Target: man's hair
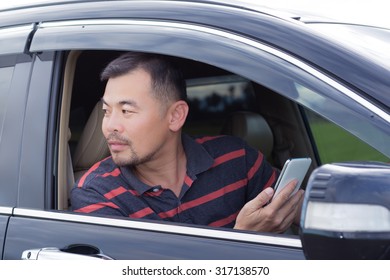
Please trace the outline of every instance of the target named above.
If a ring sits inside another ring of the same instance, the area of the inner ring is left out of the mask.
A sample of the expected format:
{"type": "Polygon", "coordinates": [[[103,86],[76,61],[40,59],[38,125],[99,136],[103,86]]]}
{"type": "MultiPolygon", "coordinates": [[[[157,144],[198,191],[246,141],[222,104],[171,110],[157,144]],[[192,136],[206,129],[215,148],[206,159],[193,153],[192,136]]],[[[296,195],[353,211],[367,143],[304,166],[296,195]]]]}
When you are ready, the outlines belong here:
{"type": "Polygon", "coordinates": [[[150,75],[153,92],[155,98],[167,104],[171,101],[185,100],[187,99],[186,86],[185,81],[181,72],[175,65],[170,57],[162,55],[156,54],[137,52],[128,52],[123,54],[108,64],[101,74],[101,80],[106,81],[112,78],[118,77],[139,69],[142,69],[150,75]]]}

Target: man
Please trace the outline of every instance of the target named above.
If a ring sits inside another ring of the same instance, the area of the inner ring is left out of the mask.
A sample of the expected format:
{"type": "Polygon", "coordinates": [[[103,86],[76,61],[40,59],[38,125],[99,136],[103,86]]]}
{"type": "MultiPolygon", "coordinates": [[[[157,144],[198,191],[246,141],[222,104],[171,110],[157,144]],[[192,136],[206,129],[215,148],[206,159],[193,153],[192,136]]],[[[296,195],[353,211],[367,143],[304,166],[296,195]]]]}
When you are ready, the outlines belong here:
{"type": "Polygon", "coordinates": [[[181,133],[189,110],[186,100],[186,89],[185,82],[180,73],[165,56],[129,52],[112,61],[103,71],[101,77],[107,83],[102,101],[104,114],[102,129],[112,156],[95,164],[76,184],[71,193],[71,200],[74,211],[80,212],[162,220],[265,232],[284,232],[294,221],[298,222],[303,196],[303,190],[288,198],[297,182],[292,182],[276,197],[270,202],[273,195],[273,188],[279,172],[267,163],[262,154],[249,146],[241,139],[229,136],[193,138],[181,133]]]}

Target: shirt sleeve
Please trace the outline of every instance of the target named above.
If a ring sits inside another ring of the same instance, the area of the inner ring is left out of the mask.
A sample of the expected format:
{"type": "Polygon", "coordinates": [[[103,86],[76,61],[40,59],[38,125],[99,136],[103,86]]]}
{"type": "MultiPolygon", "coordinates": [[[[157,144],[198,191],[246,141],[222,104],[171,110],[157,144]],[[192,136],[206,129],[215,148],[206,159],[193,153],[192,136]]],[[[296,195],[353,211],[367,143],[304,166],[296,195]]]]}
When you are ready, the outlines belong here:
{"type": "Polygon", "coordinates": [[[115,167],[111,165],[109,160],[104,160],[97,163],[88,170],[75,184],[70,193],[71,207],[72,211],[82,213],[92,213],[98,215],[105,215],[126,216],[126,213],[116,204],[106,196],[111,191],[110,187],[117,185],[116,181],[109,178],[113,176],[106,176],[109,174],[114,174],[115,167]]]}
{"type": "Polygon", "coordinates": [[[247,176],[248,180],[247,197],[247,201],[251,200],[259,194],[263,190],[269,187],[274,188],[275,184],[280,172],[277,168],[275,168],[268,162],[263,154],[259,151],[247,145],[245,147],[246,156],[247,176]]]}
{"type": "MultiPolygon", "coordinates": [[[[123,212],[120,207],[108,199],[103,195],[96,191],[96,189],[88,185],[89,186],[75,186],[71,191],[71,205],[72,211],[82,213],[92,213],[97,215],[120,216],[126,216],[123,212]]],[[[89,184],[93,182],[92,180],[89,184]]]]}

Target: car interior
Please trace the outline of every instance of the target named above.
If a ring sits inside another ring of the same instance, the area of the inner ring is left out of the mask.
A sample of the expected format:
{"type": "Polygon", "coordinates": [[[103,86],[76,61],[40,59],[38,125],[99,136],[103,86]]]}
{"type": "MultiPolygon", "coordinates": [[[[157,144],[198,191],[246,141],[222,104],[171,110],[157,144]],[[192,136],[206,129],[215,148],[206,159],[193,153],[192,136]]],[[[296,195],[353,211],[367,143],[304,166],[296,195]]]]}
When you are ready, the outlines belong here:
{"type": "MultiPolygon", "coordinates": [[[[242,138],[252,146],[260,150],[275,167],[281,169],[287,159],[293,157],[310,157],[314,160],[311,169],[315,168],[315,153],[311,144],[311,137],[306,127],[306,122],[299,106],[294,102],[272,91],[261,85],[226,70],[196,61],[176,57],[172,57],[182,70],[186,80],[190,112],[183,131],[190,135],[214,135],[223,134],[234,135],[242,138]]],[[[58,152],[57,186],[58,192],[58,210],[70,210],[69,199],[69,191],[77,180],[95,163],[109,156],[109,151],[101,130],[101,124],[103,116],[102,106],[100,100],[103,95],[105,84],[101,82],[99,77],[102,70],[110,61],[121,54],[117,51],[71,51],[66,55],[60,112],[58,152]]]]}

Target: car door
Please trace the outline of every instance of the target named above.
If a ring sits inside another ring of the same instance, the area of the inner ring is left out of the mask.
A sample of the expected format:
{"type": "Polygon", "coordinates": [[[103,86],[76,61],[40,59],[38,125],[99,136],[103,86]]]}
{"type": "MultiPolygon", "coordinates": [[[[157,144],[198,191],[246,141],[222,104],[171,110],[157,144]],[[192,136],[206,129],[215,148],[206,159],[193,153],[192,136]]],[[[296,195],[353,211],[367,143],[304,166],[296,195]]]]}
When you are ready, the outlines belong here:
{"type": "Polygon", "coordinates": [[[0,186],[0,254],[3,255],[3,248],[8,222],[13,209],[17,202],[19,171],[20,166],[18,160],[21,150],[21,143],[22,127],[24,116],[24,109],[27,99],[27,90],[31,68],[31,58],[23,53],[25,49],[25,45],[33,29],[33,25],[25,25],[21,26],[16,26],[0,28],[0,68],[0,172],[1,181],[0,186]],[[2,43],[7,41],[7,44],[2,43]]]}
{"type": "MultiPolygon", "coordinates": [[[[124,24],[115,22],[106,24],[92,22],[91,29],[86,32],[81,29],[80,22],[71,22],[43,24],[35,32],[30,49],[34,61],[29,88],[29,98],[26,107],[21,145],[24,149],[21,154],[18,202],[9,221],[4,248],[4,259],[33,258],[37,256],[52,258],[62,258],[86,256],[120,259],[173,259],[177,258],[204,259],[304,259],[300,239],[296,236],[265,235],[193,226],[88,216],[62,211],[54,211],[62,208],[57,197],[60,190],[56,190],[57,184],[53,178],[57,178],[59,171],[55,163],[60,152],[58,141],[61,132],[58,123],[61,119],[61,108],[66,85],[59,87],[67,77],[59,78],[63,70],[66,76],[65,50],[84,49],[78,43],[86,44],[90,49],[94,48],[124,50],[123,42],[117,42],[112,46],[107,46],[107,34],[114,32],[116,40],[124,35],[132,37],[132,42],[140,46],[126,47],[126,49],[147,49],[151,47],[151,39],[157,45],[171,45],[171,39],[182,41],[175,46],[182,48],[189,44],[194,44],[193,40],[188,41],[188,35],[181,33],[186,30],[180,26],[172,34],[172,27],[157,22],[155,32],[150,27],[150,23],[135,25],[131,22],[124,24]],[[65,45],[59,42],[60,37],[64,39],[65,45]],[[92,43],[87,37],[94,38],[92,43]],[[165,38],[168,33],[171,38],[165,38]]],[[[209,35],[199,32],[195,38],[198,43],[207,44],[202,40],[209,35]]]]}
{"type": "MultiPolygon", "coordinates": [[[[9,223],[4,249],[4,259],[33,258],[38,255],[54,258],[64,258],[79,255],[118,259],[300,259],[305,257],[298,236],[252,233],[158,222],[90,216],[66,212],[63,203],[64,199],[58,196],[64,186],[57,185],[56,178],[61,170],[56,169],[55,164],[59,157],[60,149],[67,146],[58,142],[60,136],[61,110],[67,91],[59,87],[60,71],[65,69],[65,51],[82,49],[156,51],[154,46],[159,46],[158,52],[199,61],[237,73],[246,78],[266,86],[298,106],[309,108],[355,133],[385,154],[389,154],[389,148],[372,135],[388,139],[389,125],[380,118],[366,118],[373,113],[362,104],[347,96],[345,92],[354,96],[352,91],[336,81],[329,82],[329,78],[310,66],[260,42],[236,34],[190,24],[161,21],[110,20],[106,19],[41,23],[32,40],[30,51],[36,57],[34,69],[44,69],[32,79],[29,94],[43,101],[39,106],[31,103],[31,113],[48,108],[42,115],[38,129],[40,135],[35,137],[37,151],[45,153],[37,158],[46,160],[44,166],[38,167],[38,179],[31,184],[28,176],[21,173],[21,189],[36,188],[43,196],[33,205],[27,198],[13,210],[9,223]],[[343,110],[349,118],[340,118],[334,112],[334,108],[343,110]],[[371,136],[364,134],[365,129],[372,131],[371,136]],[[309,89],[301,92],[297,89],[302,86],[309,89]],[[360,121],[360,128],[351,124],[360,121]],[[322,106],[325,99],[329,106],[322,106]]],[[[23,138],[26,144],[22,154],[26,167],[34,162],[28,153],[36,154],[27,145],[27,139],[23,138]]],[[[274,109],[273,114],[280,113],[274,109]]]]}

